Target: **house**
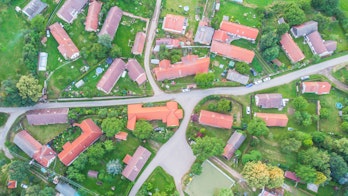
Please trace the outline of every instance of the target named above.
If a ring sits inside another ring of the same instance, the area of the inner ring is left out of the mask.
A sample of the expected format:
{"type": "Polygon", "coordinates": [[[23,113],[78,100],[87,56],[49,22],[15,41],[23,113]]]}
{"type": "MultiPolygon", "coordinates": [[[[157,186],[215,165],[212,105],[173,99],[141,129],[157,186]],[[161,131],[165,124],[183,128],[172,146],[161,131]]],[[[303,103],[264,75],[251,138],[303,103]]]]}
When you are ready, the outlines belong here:
{"type": "Polygon", "coordinates": [[[225,43],[223,43],[216,41],[212,41],[212,46],[211,44],[210,52],[217,54],[230,59],[238,61],[247,63],[248,64],[252,63],[253,59],[255,55],[254,51],[249,50],[239,47],[225,43]]]}
{"type": "Polygon", "coordinates": [[[300,25],[294,26],[290,29],[291,32],[295,38],[296,38],[300,37],[305,36],[315,31],[318,31],[318,23],[315,21],[309,21],[300,25]]]}
{"type": "Polygon", "coordinates": [[[106,93],[107,94],[109,94],[114,86],[115,85],[125,69],[125,64],[126,64],[122,59],[118,58],[116,59],[115,59],[108,69],[102,77],[97,84],[97,89],[102,91],[106,93]]]}
{"type": "Polygon", "coordinates": [[[212,38],[214,34],[214,28],[206,26],[198,26],[197,32],[196,32],[194,40],[195,43],[198,43],[206,45],[210,45],[212,40],[212,38]]]}
{"type": "Polygon", "coordinates": [[[272,93],[268,94],[256,94],[255,96],[255,100],[256,106],[263,108],[278,108],[278,109],[283,107],[283,101],[282,94],[276,93],[272,93]]]}
{"type": "Polygon", "coordinates": [[[37,15],[41,13],[47,6],[48,5],[40,0],[31,0],[22,10],[22,11],[26,16],[27,14],[28,19],[31,20],[33,18],[37,15]]]}
{"type": "Polygon", "coordinates": [[[49,147],[45,145],[42,145],[25,130],[22,130],[15,135],[14,140],[13,142],[31,158],[35,160],[40,164],[45,167],[49,167],[49,166],[54,160],[56,156],[56,153],[49,147]]]}
{"type": "Polygon", "coordinates": [[[9,180],[7,184],[7,188],[10,189],[18,188],[17,187],[17,181],[15,180],[9,180]]]}
{"type": "Polygon", "coordinates": [[[98,140],[102,133],[101,129],[94,123],[92,119],[89,118],[82,121],[81,124],[74,123],[73,126],[77,126],[81,128],[82,132],[82,134],[76,139],[72,142],[68,142],[63,145],[63,151],[61,151],[58,155],[58,156],[60,160],[64,165],[68,166],[84,151],[97,140],[98,140]]]}
{"type": "Polygon", "coordinates": [[[162,122],[167,124],[167,126],[179,126],[179,119],[183,119],[183,111],[182,109],[178,109],[178,105],[177,102],[172,101],[168,101],[165,106],[149,107],[142,107],[142,104],[134,104],[128,105],[128,118],[127,127],[130,131],[135,129],[136,122],[138,119],[149,120],[162,120],[162,122]]]}
{"type": "Polygon", "coordinates": [[[119,7],[115,6],[109,10],[101,30],[98,35],[99,36],[105,35],[109,35],[111,39],[112,40],[113,40],[117,30],[123,14],[123,12],[119,7]]]}
{"type": "Polygon", "coordinates": [[[99,14],[101,10],[102,4],[102,2],[98,1],[94,0],[96,1],[92,1],[89,5],[88,12],[85,23],[85,30],[90,32],[92,31],[96,32],[98,30],[99,14]]]}
{"type": "Polygon", "coordinates": [[[249,80],[249,76],[247,75],[243,75],[238,72],[234,70],[229,69],[227,73],[226,79],[228,80],[237,82],[245,85],[247,84],[249,80]]]}
{"type": "Polygon", "coordinates": [[[261,118],[266,124],[266,126],[273,127],[286,127],[288,122],[288,118],[287,115],[283,114],[265,113],[255,113],[255,117],[261,118]]]}
{"type": "Polygon", "coordinates": [[[60,195],[67,196],[79,196],[78,192],[72,187],[68,184],[64,183],[62,183],[61,182],[57,184],[55,188],[60,194],[60,195]]]}
{"type": "Polygon", "coordinates": [[[48,54],[49,53],[44,52],[40,52],[39,54],[38,67],[38,71],[46,71],[47,64],[48,54]]]}
{"type": "Polygon", "coordinates": [[[305,39],[311,50],[314,55],[316,55],[321,56],[319,57],[330,56],[337,48],[337,42],[335,41],[324,41],[318,31],[315,31],[305,36],[305,39]]]}
{"type": "Polygon", "coordinates": [[[200,113],[199,118],[198,120],[199,124],[206,125],[219,128],[229,129],[232,127],[233,123],[233,117],[230,115],[223,114],[209,111],[205,110],[201,110],[200,113]]]}
{"type": "Polygon", "coordinates": [[[73,42],[69,36],[63,28],[58,22],[57,22],[49,26],[50,31],[55,39],[58,43],[58,49],[59,51],[65,59],[72,60],[78,58],[80,55],[79,50],[73,42]]]}
{"type": "Polygon", "coordinates": [[[163,30],[171,33],[184,34],[185,34],[186,29],[188,25],[188,19],[183,16],[175,15],[171,14],[167,14],[164,18],[162,28],[163,30]]]}
{"type": "Polygon", "coordinates": [[[127,165],[122,172],[122,175],[131,181],[134,181],[151,155],[151,152],[149,151],[145,148],[141,146],[139,146],[136,150],[133,156],[128,155],[128,153],[123,161],[127,165]]]}
{"type": "Polygon", "coordinates": [[[136,35],[134,43],[131,51],[133,53],[131,54],[137,55],[141,55],[143,51],[145,44],[146,34],[143,32],[138,32],[136,35]]]}
{"type": "Polygon", "coordinates": [[[68,123],[68,116],[69,108],[54,108],[50,109],[44,109],[32,110],[27,112],[26,115],[29,125],[39,125],[58,124],[63,124],[68,123]]]}
{"type": "Polygon", "coordinates": [[[327,82],[302,82],[301,86],[302,88],[302,93],[313,93],[319,95],[325,94],[329,94],[331,89],[331,84],[327,82]]]}
{"type": "Polygon", "coordinates": [[[59,10],[58,9],[57,16],[66,22],[70,24],[77,18],[77,16],[81,11],[88,1],[89,0],[67,0],[59,10]]]}
{"type": "Polygon", "coordinates": [[[180,40],[176,39],[166,38],[158,38],[160,39],[156,39],[156,48],[158,45],[158,50],[160,46],[161,45],[165,45],[166,47],[166,48],[170,49],[175,48],[179,48],[180,46],[180,40]]]}
{"type": "Polygon", "coordinates": [[[219,29],[217,30],[216,31],[215,29],[214,34],[212,39],[215,41],[222,42],[222,43],[226,43],[230,44],[233,40],[232,36],[229,36],[227,32],[225,31],[223,31],[219,29]]]}
{"type": "Polygon", "coordinates": [[[296,182],[300,182],[300,178],[298,178],[294,172],[286,171],[285,172],[284,177],[294,181],[296,182]]]}
{"type": "Polygon", "coordinates": [[[128,70],[129,77],[134,81],[138,83],[138,85],[140,85],[146,82],[147,78],[144,70],[136,59],[129,59],[127,63],[126,65],[125,63],[125,69],[128,70]]]}
{"type": "Polygon", "coordinates": [[[121,131],[116,134],[115,135],[115,139],[121,141],[121,140],[126,141],[127,139],[128,133],[127,132],[123,132],[121,131]]]}
{"type": "Polygon", "coordinates": [[[292,63],[296,63],[304,59],[306,57],[298,46],[294,41],[289,33],[286,33],[281,36],[281,38],[280,43],[282,47],[283,50],[291,62],[292,63]]]}
{"type": "Polygon", "coordinates": [[[226,31],[227,32],[231,35],[235,37],[245,39],[250,41],[255,42],[256,39],[258,35],[259,31],[257,28],[254,28],[231,22],[225,21],[223,20],[220,24],[220,30],[226,31]]]}
{"type": "Polygon", "coordinates": [[[153,71],[155,73],[157,82],[158,81],[162,81],[168,79],[172,79],[184,77],[191,75],[195,75],[199,73],[207,73],[209,70],[210,59],[209,57],[205,57],[199,58],[198,55],[188,55],[183,57],[182,56],[182,61],[174,64],[171,64],[169,60],[164,60],[160,61],[159,66],[154,68],[153,71]]]}
{"type": "Polygon", "coordinates": [[[222,156],[226,158],[228,160],[230,160],[234,154],[236,150],[240,147],[246,138],[246,136],[239,132],[235,131],[231,136],[227,142],[226,147],[225,145],[224,151],[222,156]]]}

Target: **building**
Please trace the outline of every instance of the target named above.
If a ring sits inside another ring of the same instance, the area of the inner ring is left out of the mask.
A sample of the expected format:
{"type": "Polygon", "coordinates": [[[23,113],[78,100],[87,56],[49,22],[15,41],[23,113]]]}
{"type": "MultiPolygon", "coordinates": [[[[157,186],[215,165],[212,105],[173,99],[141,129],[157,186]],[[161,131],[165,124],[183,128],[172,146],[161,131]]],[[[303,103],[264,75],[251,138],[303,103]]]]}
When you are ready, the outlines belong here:
{"type": "Polygon", "coordinates": [[[167,31],[171,33],[181,34],[185,34],[186,29],[188,25],[188,19],[183,16],[175,15],[171,14],[167,14],[164,18],[162,28],[165,31],[167,31]]]}
{"type": "Polygon", "coordinates": [[[121,131],[116,134],[115,135],[115,139],[120,141],[123,140],[121,141],[126,141],[128,136],[128,133],[127,132],[123,132],[121,131]]]}
{"type": "Polygon", "coordinates": [[[300,178],[298,178],[294,172],[286,171],[285,172],[284,177],[294,181],[297,183],[300,182],[300,178]]]}
{"type": "Polygon", "coordinates": [[[227,32],[225,31],[223,31],[219,29],[217,30],[215,30],[214,34],[212,39],[215,41],[221,42],[222,43],[226,43],[230,44],[233,40],[232,36],[229,36],[227,32]]]}
{"type": "Polygon", "coordinates": [[[98,30],[99,14],[101,10],[102,4],[102,2],[98,1],[92,1],[89,5],[88,12],[85,23],[85,30],[88,31],[92,31],[96,32],[98,30]]]}
{"type": "Polygon", "coordinates": [[[109,10],[101,30],[98,35],[98,36],[105,35],[109,35],[111,39],[112,40],[113,40],[118,28],[120,22],[123,14],[123,12],[119,7],[115,6],[109,10]]]}
{"type": "Polygon", "coordinates": [[[254,28],[231,22],[225,21],[223,20],[220,25],[220,30],[226,31],[227,32],[231,35],[235,37],[245,39],[250,41],[255,42],[256,39],[258,35],[259,31],[257,28],[254,28]]]}
{"type": "Polygon", "coordinates": [[[273,127],[286,127],[288,122],[288,119],[287,115],[283,114],[265,113],[255,113],[255,117],[261,118],[266,124],[266,126],[273,127]]]}
{"type": "Polygon", "coordinates": [[[138,85],[144,84],[145,83],[147,79],[146,74],[144,70],[136,59],[129,59],[127,63],[126,65],[125,63],[125,69],[128,70],[128,74],[131,79],[136,82],[137,82],[138,85]]]}
{"type": "Polygon", "coordinates": [[[60,195],[67,196],[79,196],[78,192],[72,187],[68,184],[64,183],[58,183],[55,188],[60,194],[60,195]]]}
{"type": "Polygon", "coordinates": [[[196,32],[194,40],[195,43],[198,43],[206,45],[210,45],[214,34],[214,28],[206,26],[198,26],[197,32],[196,32]]]}
{"type": "Polygon", "coordinates": [[[153,71],[155,73],[157,82],[158,81],[162,81],[168,79],[172,79],[184,77],[191,75],[195,75],[199,73],[207,73],[209,70],[210,58],[208,57],[198,58],[198,56],[196,55],[188,55],[182,58],[181,57],[182,61],[174,64],[171,64],[169,60],[164,60],[160,61],[159,66],[154,68],[153,71]]]}
{"type": "Polygon", "coordinates": [[[49,147],[45,145],[42,145],[25,130],[22,130],[15,135],[14,140],[13,142],[31,158],[32,158],[40,164],[45,167],[49,167],[49,166],[54,160],[56,156],[56,153],[49,147]]]}
{"type": "Polygon", "coordinates": [[[151,154],[152,153],[145,148],[141,146],[139,146],[136,150],[132,157],[131,156],[127,154],[123,161],[127,165],[122,172],[122,175],[131,181],[134,181],[144,166],[147,161],[150,158],[151,154]]]}
{"type": "Polygon", "coordinates": [[[228,80],[237,82],[245,85],[248,84],[249,78],[249,76],[247,75],[243,75],[238,72],[234,70],[230,70],[232,69],[228,70],[226,78],[228,80]]]}
{"type": "Polygon", "coordinates": [[[126,64],[122,59],[118,58],[116,59],[115,59],[106,72],[102,77],[97,84],[97,89],[102,91],[106,93],[107,94],[109,94],[114,86],[115,85],[125,69],[125,64],[126,64]]]}
{"type": "Polygon", "coordinates": [[[73,42],[69,36],[60,24],[56,22],[50,26],[49,27],[50,31],[55,39],[58,43],[58,49],[59,51],[65,59],[72,60],[78,58],[80,55],[79,50],[73,42]]]}
{"type": "Polygon", "coordinates": [[[44,109],[32,110],[27,112],[26,115],[29,125],[39,125],[58,124],[63,124],[68,123],[68,116],[69,108],[54,108],[50,109],[44,109]]]}
{"type": "Polygon", "coordinates": [[[40,52],[39,55],[38,67],[38,71],[46,71],[47,64],[48,54],[49,53],[44,52],[40,52]]]}
{"type": "Polygon", "coordinates": [[[36,16],[37,15],[41,13],[47,6],[48,5],[40,0],[31,0],[22,10],[22,11],[28,18],[30,20],[36,16]]]}
{"type": "Polygon", "coordinates": [[[305,36],[305,39],[311,50],[314,55],[317,55],[321,57],[330,56],[337,48],[337,42],[335,41],[324,41],[318,31],[315,31],[305,36]]]}
{"type": "Polygon", "coordinates": [[[278,108],[278,109],[283,107],[283,101],[282,94],[276,93],[272,93],[268,94],[256,94],[255,97],[255,102],[256,106],[263,108],[278,108]]]}
{"type": "Polygon", "coordinates": [[[88,1],[89,0],[67,0],[59,10],[58,9],[57,16],[66,22],[70,24],[77,18],[77,16],[81,11],[88,1]]]}
{"type": "Polygon", "coordinates": [[[7,188],[9,189],[13,189],[17,188],[17,181],[15,180],[9,180],[7,184],[7,188]]]}
{"type": "Polygon", "coordinates": [[[319,95],[325,94],[329,94],[331,89],[331,84],[327,82],[302,82],[301,86],[302,88],[302,93],[313,93],[319,95]]]}
{"type": "Polygon", "coordinates": [[[248,64],[252,63],[253,59],[255,55],[254,51],[249,50],[239,47],[225,43],[220,42],[216,41],[212,41],[212,46],[211,44],[210,52],[214,53],[221,56],[234,60],[247,63],[248,64]]]}
{"type": "Polygon", "coordinates": [[[165,45],[166,47],[166,48],[170,49],[175,48],[179,48],[180,46],[180,40],[176,39],[168,38],[158,38],[160,39],[156,39],[156,48],[158,45],[158,50],[160,46],[161,45],[165,45]]]}
{"type": "Polygon", "coordinates": [[[290,29],[291,32],[295,38],[296,38],[300,37],[305,36],[315,31],[318,31],[318,23],[315,21],[309,21],[300,25],[294,26],[290,29]]]}
{"type": "Polygon", "coordinates": [[[233,123],[233,117],[230,115],[223,114],[209,111],[205,110],[201,110],[200,113],[198,121],[199,123],[200,124],[215,127],[220,128],[229,129],[232,127],[233,123]]]}
{"type": "Polygon", "coordinates": [[[131,54],[137,55],[141,55],[143,51],[145,44],[146,34],[143,32],[138,32],[136,35],[134,43],[131,51],[133,53],[131,54]]]}
{"type": "Polygon", "coordinates": [[[246,136],[239,132],[235,131],[231,136],[227,142],[226,147],[225,145],[224,151],[222,156],[226,158],[228,160],[230,160],[234,154],[236,150],[240,147],[246,138],[246,136]]]}
{"type": "Polygon", "coordinates": [[[167,124],[167,126],[179,126],[179,119],[183,119],[183,111],[182,109],[178,109],[178,105],[177,102],[172,101],[168,101],[165,106],[149,107],[142,107],[142,104],[134,104],[128,105],[128,118],[127,127],[130,131],[135,129],[136,122],[138,119],[149,120],[149,121],[154,120],[162,120],[162,122],[167,124]]]}
{"type": "Polygon", "coordinates": [[[280,42],[281,45],[283,50],[291,62],[292,63],[296,63],[304,59],[306,57],[298,46],[294,41],[289,33],[286,33],[282,35],[280,42]]]}
{"type": "Polygon", "coordinates": [[[90,119],[83,120],[80,125],[76,123],[75,122],[73,126],[77,126],[81,128],[82,132],[82,134],[76,139],[72,142],[68,142],[63,145],[63,151],[58,154],[58,156],[60,160],[64,165],[68,166],[84,151],[91,145],[96,141],[97,141],[102,134],[102,132],[100,128],[94,123],[92,119],[88,118],[90,119]]]}

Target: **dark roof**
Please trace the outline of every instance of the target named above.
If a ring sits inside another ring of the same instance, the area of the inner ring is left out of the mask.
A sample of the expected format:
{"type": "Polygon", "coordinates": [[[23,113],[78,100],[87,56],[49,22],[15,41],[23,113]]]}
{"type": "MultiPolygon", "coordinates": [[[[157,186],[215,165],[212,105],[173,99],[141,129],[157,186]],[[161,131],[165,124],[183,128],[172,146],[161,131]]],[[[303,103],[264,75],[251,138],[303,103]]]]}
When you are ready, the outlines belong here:
{"type": "Polygon", "coordinates": [[[317,53],[320,57],[322,53],[323,54],[328,52],[324,44],[324,42],[319,32],[317,31],[315,31],[307,35],[308,40],[310,43],[310,45],[315,52],[316,55],[317,53]]]}
{"type": "Polygon", "coordinates": [[[298,37],[307,35],[313,32],[318,30],[318,23],[315,21],[309,21],[297,26],[293,26],[291,29],[291,30],[295,37],[298,37]]]}
{"type": "Polygon", "coordinates": [[[106,93],[106,94],[110,93],[110,92],[114,86],[115,85],[125,69],[125,64],[126,64],[122,59],[118,58],[116,59],[115,59],[106,72],[99,81],[97,85],[97,88],[102,91],[106,93]]]}
{"type": "Polygon", "coordinates": [[[30,20],[36,16],[37,15],[41,13],[47,6],[47,4],[38,0],[31,0],[22,10],[23,13],[27,15],[29,20],[30,20]]]}
{"type": "Polygon", "coordinates": [[[269,94],[256,94],[255,97],[255,102],[257,106],[264,108],[280,108],[283,106],[282,99],[282,94],[276,93],[271,93],[269,94]]]}
{"type": "Polygon", "coordinates": [[[110,36],[111,40],[113,40],[117,30],[123,14],[122,10],[119,7],[115,6],[109,10],[109,11],[103,25],[101,30],[98,35],[99,36],[104,35],[106,34],[110,36]]]}
{"type": "Polygon", "coordinates": [[[134,181],[151,155],[151,152],[149,151],[145,148],[141,146],[139,146],[136,150],[132,157],[128,162],[127,166],[125,168],[122,172],[122,175],[131,181],[134,181]]]}
{"type": "Polygon", "coordinates": [[[223,155],[226,159],[230,160],[233,155],[235,152],[242,144],[246,138],[246,136],[239,132],[235,131],[231,136],[228,141],[224,149],[223,155]]]}
{"type": "Polygon", "coordinates": [[[204,26],[199,26],[196,33],[194,40],[194,42],[200,43],[201,44],[210,45],[214,32],[214,29],[212,27],[204,26]]]}
{"type": "Polygon", "coordinates": [[[26,114],[27,119],[29,124],[32,125],[39,125],[56,124],[67,123],[68,121],[68,116],[69,108],[53,108],[51,109],[41,109],[28,111],[26,114]]]}
{"type": "Polygon", "coordinates": [[[57,13],[57,16],[63,20],[68,23],[72,23],[77,17],[78,14],[88,1],[89,0],[67,0],[59,10],[57,13]]]}
{"type": "Polygon", "coordinates": [[[129,59],[126,65],[125,66],[128,71],[129,77],[134,81],[138,83],[138,85],[139,85],[143,84],[146,80],[147,78],[144,70],[136,59],[129,59]]]}

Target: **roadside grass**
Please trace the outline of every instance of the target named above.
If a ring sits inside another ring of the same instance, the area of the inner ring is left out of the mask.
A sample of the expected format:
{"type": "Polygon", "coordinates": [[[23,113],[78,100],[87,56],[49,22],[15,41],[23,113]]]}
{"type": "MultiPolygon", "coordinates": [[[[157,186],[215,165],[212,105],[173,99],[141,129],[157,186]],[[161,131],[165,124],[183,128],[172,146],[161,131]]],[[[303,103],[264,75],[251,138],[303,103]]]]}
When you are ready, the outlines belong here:
{"type": "Polygon", "coordinates": [[[1,128],[4,124],[5,125],[6,122],[9,116],[9,115],[5,113],[1,113],[0,111],[0,126],[1,128]]]}
{"type": "Polygon", "coordinates": [[[148,178],[143,184],[140,190],[144,189],[146,185],[151,184],[153,188],[151,189],[152,191],[150,192],[167,192],[168,194],[172,194],[175,189],[175,185],[173,177],[166,173],[162,167],[156,167],[155,169],[148,178]],[[168,189],[172,189],[173,190],[168,190],[168,189]]]}
{"type": "Polygon", "coordinates": [[[346,65],[346,66],[334,72],[332,72],[332,74],[335,78],[343,83],[346,83],[347,85],[348,81],[348,65],[346,65]]]}

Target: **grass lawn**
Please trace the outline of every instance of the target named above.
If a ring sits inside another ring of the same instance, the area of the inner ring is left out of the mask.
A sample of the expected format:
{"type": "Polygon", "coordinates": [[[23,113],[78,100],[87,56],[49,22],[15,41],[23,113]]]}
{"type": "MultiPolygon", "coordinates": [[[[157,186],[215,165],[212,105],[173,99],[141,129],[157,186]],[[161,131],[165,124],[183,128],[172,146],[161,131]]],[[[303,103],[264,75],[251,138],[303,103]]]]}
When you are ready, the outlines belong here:
{"type": "Polygon", "coordinates": [[[9,115],[5,113],[0,113],[0,127],[4,125],[5,125],[6,121],[7,121],[9,115]]]}
{"type": "MultiPolygon", "coordinates": [[[[164,171],[162,167],[157,167],[151,174],[147,180],[144,183],[140,189],[140,190],[144,189],[148,188],[149,189],[148,185],[151,184],[152,189],[146,191],[155,192],[165,192],[170,195],[176,190],[175,187],[174,178],[164,171]]],[[[137,193],[139,194],[140,191],[137,193]]]]}
{"type": "Polygon", "coordinates": [[[345,34],[338,21],[334,21],[326,31],[320,32],[323,39],[326,40],[333,40],[337,41],[337,49],[335,52],[335,53],[339,53],[348,50],[348,40],[345,34]]]}
{"type": "Polygon", "coordinates": [[[346,15],[347,17],[348,15],[348,1],[342,0],[339,1],[339,6],[340,10],[342,10],[346,15]]]}
{"type": "Polygon", "coordinates": [[[344,83],[348,83],[348,65],[346,65],[346,66],[332,73],[333,76],[340,81],[344,83]]]}
{"type": "Polygon", "coordinates": [[[125,0],[119,0],[114,3],[124,11],[132,13],[135,15],[140,16],[147,18],[151,18],[154,10],[155,9],[156,1],[150,0],[131,0],[133,1],[125,0]]]}

